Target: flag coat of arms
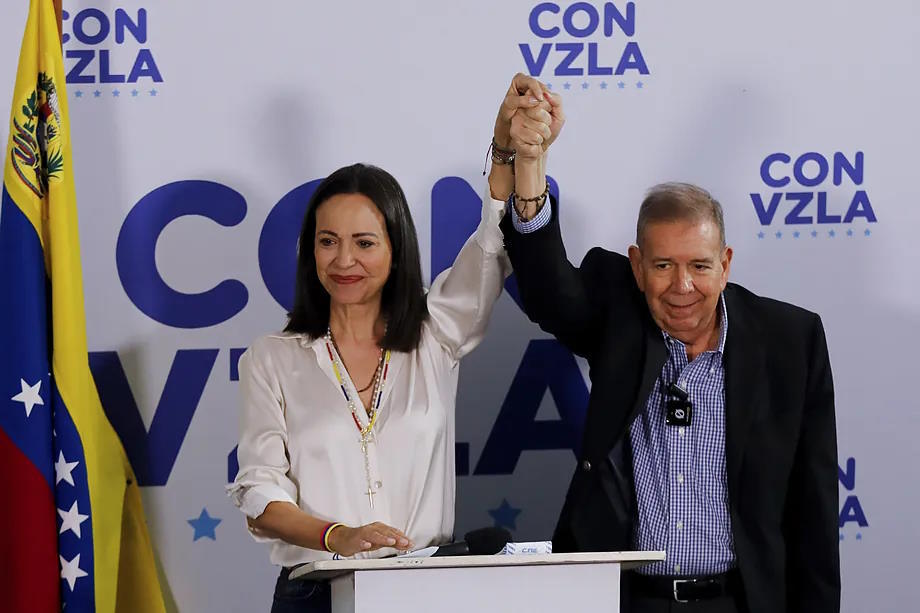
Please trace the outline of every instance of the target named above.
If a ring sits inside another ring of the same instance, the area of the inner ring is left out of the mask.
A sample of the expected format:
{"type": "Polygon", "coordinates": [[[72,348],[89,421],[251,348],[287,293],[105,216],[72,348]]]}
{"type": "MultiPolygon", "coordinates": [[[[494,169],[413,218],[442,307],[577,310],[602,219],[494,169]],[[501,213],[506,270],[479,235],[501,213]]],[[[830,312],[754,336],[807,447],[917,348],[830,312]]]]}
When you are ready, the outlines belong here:
{"type": "Polygon", "coordinates": [[[57,19],[51,0],[31,0],[14,89],[0,207],[0,493],[0,611],[43,613],[47,611],[153,612],[165,610],[137,484],[123,447],[103,411],[88,363],[83,290],[64,67],[57,19]]]}

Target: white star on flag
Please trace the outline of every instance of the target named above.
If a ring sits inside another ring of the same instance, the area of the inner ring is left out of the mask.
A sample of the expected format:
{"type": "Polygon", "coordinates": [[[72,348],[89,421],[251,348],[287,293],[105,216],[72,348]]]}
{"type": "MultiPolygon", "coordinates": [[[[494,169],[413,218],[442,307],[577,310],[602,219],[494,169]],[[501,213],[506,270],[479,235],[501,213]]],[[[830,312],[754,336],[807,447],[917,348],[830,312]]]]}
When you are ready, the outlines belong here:
{"type": "Polygon", "coordinates": [[[45,405],[40,395],[41,379],[34,385],[30,386],[24,379],[21,379],[21,392],[11,398],[12,401],[23,402],[27,417],[29,417],[34,406],[37,405],[45,405]]]}
{"type": "Polygon", "coordinates": [[[67,581],[72,592],[74,590],[74,586],[78,578],[87,576],[86,572],[79,568],[80,554],[77,554],[72,561],[66,561],[63,556],[59,556],[61,565],[61,578],[67,581]]]}
{"type": "Polygon", "coordinates": [[[78,504],[76,500],[68,511],[64,511],[61,509],[56,509],[62,519],[62,523],[59,534],[63,534],[65,531],[70,530],[75,533],[78,538],[81,538],[81,524],[90,516],[80,514],[78,508],[78,504]]]}
{"type": "Polygon", "coordinates": [[[56,477],[55,485],[59,483],[63,480],[67,482],[71,485],[74,485],[74,481],[72,476],[72,472],[79,462],[67,462],[62,452],[59,451],[59,457],[54,466],[56,477]]]}

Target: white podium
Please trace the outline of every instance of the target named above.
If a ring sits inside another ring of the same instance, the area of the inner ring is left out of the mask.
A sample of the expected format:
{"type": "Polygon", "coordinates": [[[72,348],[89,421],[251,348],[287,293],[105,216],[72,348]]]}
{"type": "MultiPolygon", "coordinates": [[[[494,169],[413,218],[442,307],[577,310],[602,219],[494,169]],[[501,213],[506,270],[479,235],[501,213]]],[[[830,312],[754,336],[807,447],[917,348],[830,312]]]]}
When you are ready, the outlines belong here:
{"type": "Polygon", "coordinates": [[[319,561],[306,564],[292,572],[290,578],[331,579],[333,613],[412,613],[416,612],[461,613],[481,613],[517,611],[522,613],[592,611],[619,612],[620,571],[665,559],[663,551],[649,552],[566,553],[542,555],[507,555],[319,561]]]}

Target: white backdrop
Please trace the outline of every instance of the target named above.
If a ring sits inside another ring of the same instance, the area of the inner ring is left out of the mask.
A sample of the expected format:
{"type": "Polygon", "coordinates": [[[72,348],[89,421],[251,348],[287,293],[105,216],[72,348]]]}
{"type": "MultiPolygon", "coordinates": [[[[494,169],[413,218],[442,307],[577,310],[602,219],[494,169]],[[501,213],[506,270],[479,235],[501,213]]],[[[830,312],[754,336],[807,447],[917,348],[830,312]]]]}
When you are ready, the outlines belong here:
{"type": "MultiPolygon", "coordinates": [[[[646,187],[663,180],[686,180],[708,187],[724,204],[729,242],[736,248],[732,278],[755,291],[817,310],[825,321],[836,385],[841,476],[841,547],[845,612],[902,611],[912,603],[913,560],[920,536],[914,516],[920,499],[913,482],[920,397],[911,386],[920,331],[919,214],[915,184],[919,109],[917,4],[908,0],[741,3],[727,0],[614,2],[620,25],[603,3],[484,2],[395,1],[310,3],[276,0],[254,4],[191,0],[182,3],[66,1],[65,44],[90,343],[98,384],[143,484],[147,515],[171,599],[179,611],[267,611],[276,570],[268,564],[268,551],[251,541],[224,491],[236,437],[237,400],[232,361],[253,338],[282,326],[285,311],[268,288],[285,284],[294,253],[284,215],[262,233],[270,212],[286,193],[353,161],[368,161],[390,170],[406,189],[420,237],[426,276],[451,257],[478,207],[483,157],[498,104],[513,73],[530,69],[564,96],[568,122],[550,158],[550,172],[560,186],[567,250],[576,263],[595,244],[624,250],[632,238],[638,204],[646,187]],[[194,298],[225,281],[216,296],[194,298]],[[269,259],[260,267],[260,236],[269,259]]],[[[463,363],[458,414],[460,454],[457,533],[496,522],[511,528],[517,540],[549,538],[575,460],[562,421],[576,424],[587,392],[585,370],[529,323],[507,292],[499,303],[486,342],[463,363]],[[546,393],[529,397],[513,384],[532,377],[546,393]]],[[[0,29],[0,110],[7,117],[27,2],[5,1],[0,29]]],[[[304,203],[300,192],[285,203],[304,203]]]]}

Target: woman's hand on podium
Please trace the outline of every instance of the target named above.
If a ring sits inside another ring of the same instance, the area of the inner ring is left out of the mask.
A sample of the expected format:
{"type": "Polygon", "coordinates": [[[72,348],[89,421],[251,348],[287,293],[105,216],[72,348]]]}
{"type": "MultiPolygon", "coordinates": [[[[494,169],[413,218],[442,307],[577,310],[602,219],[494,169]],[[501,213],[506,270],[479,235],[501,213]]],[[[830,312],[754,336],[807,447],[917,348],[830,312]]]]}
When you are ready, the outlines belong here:
{"type": "Polygon", "coordinates": [[[381,522],[376,522],[355,528],[342,525],[332,530],[328,537],[329,546],[331,550],[343,557],[349,557],[360,552],[373,551],[385,547],[391,547],[401,550],[407,550],[413,547],[411,540],[402,532],[381,522]]]}

